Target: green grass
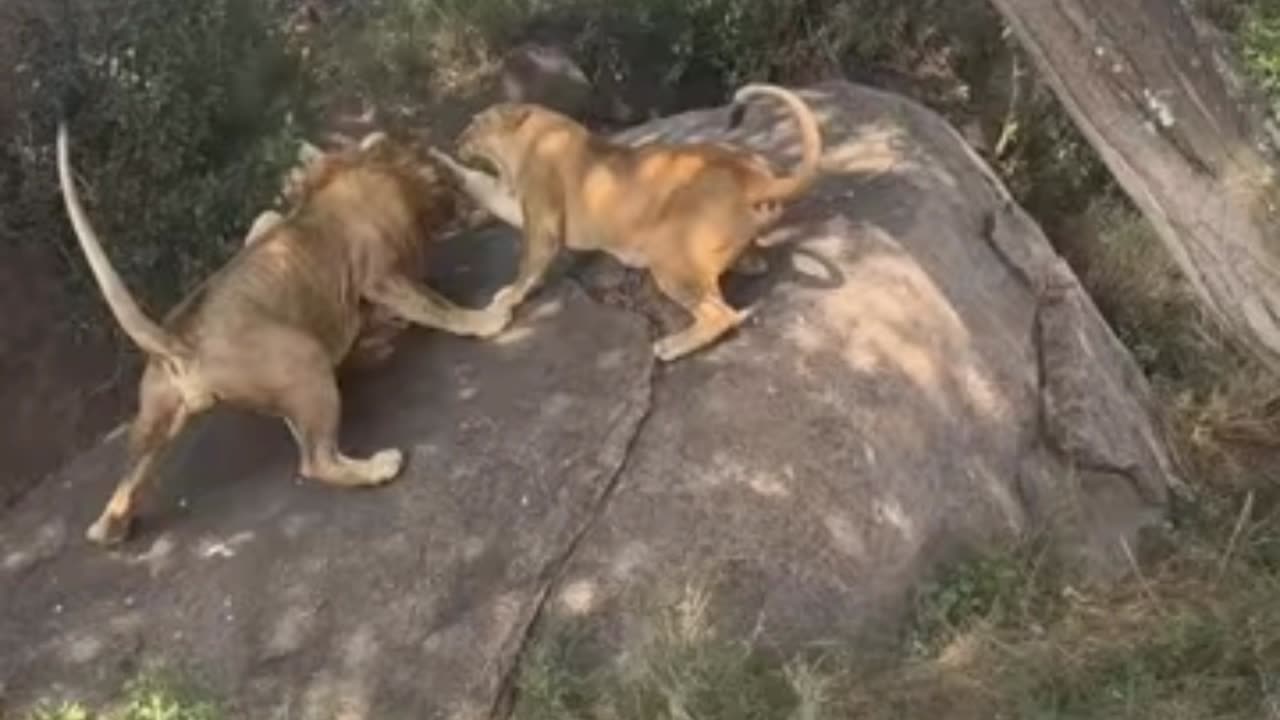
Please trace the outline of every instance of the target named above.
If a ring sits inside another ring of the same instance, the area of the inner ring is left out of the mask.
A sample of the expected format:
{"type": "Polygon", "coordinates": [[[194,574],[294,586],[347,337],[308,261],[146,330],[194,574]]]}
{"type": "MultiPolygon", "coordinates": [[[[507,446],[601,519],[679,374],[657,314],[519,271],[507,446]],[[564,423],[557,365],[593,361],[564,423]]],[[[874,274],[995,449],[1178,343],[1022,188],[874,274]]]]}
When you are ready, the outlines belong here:
{"type": "Polygon", "coordinates": [[[69,702],[47,703],[35,710],[26,720],[220,720],[223,716],[218,706],[172,674],[157,671],[141,675],[126,684],[121,698],[104,709],[92,711],[81,703],[69,702]]]}

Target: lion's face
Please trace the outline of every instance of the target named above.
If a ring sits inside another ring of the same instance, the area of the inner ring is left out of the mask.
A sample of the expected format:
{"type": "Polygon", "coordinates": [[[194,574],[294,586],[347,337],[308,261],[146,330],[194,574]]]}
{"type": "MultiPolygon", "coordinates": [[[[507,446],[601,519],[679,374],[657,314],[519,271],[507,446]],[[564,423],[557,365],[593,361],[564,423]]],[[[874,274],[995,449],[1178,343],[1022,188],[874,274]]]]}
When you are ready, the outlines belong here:
{"type": "Polygon", "coordinates": [[[499,103],[476,115],[458,137],[458,158],[469,164],[484,166],[505,176],[514,168],[517,134],[534,110],[530,105],[516,103],[499,103]]]}

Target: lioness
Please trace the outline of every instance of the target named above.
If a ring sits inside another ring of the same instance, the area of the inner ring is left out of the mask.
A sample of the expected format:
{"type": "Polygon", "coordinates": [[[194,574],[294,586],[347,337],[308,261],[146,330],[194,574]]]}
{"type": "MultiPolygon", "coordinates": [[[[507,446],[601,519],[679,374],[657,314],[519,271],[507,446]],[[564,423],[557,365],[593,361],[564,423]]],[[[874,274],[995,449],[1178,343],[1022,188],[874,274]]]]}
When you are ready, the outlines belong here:
{"type": "Polygon", "coordinates": [[[650,143],[633,148],[594,135],[569,117],[531,103],[499,103],[476,115],[459,137],[458,154],[463,162],[485,161],[497,171],[499,183],[517,202],[488,195],[492,184],[485,174],[457,164],[441,153],[432,153],[459,177],[462,189],[502,220],[523,228],[524,239],[517,277],[498,292],[485,310],[506,327],[515,308],[537,287],[562,244],[573,250],[605,250],[629,267],[648,268],[660,290],[694,316],[693,324],[656,342],[652,350],[661,361],[671,361],[709,344],[744,320],[748,313],[731,308],[720,295],[719,276],[739,260],[763,228],[780,217],[782,203],[804,192],[817,178],[822,147],[818,123],[805,103],[790,91],[773,85],[751,84],[736,91],[730,125],[740,122],[747,99],[766,94],[784,101],[799,125],[803,158],[793,175],[778,178],[758,154],[708,143],[650,143]]]}
{"type": "Polygon", "coordinates": [[[424,244],[433,230],[455,214],[456,198],[431,166],[408,161],[405,154],[384,141],[323,155],[298,178],[291,209],[264,229],[227,263],[189,294],[158,324],[144,313],[108,260],[80,202],[70,167],[67,128],[60,122],[57,137],[58,176],[68,215],[101,292],[122,329],[149,357],[139,388],[139,408],[129,427],[129,466],[99,519],[86,530],[89,541],[108,545],[127,538],[135,496],[166,444],[178,434],[191,417],[221,402],[284,418],[300,449],[300,475],[338,486],[364,486],[382,484],[397,476],[404,460],[400,450],[388,447],[362,459],[344,455],[337,446],[340,400],[334,368],[349,351],[362,326],[362,299],[410,322],[463,335],[488,335],[495,332],[493,316],[460,308],[415,281],[424,244]]]}

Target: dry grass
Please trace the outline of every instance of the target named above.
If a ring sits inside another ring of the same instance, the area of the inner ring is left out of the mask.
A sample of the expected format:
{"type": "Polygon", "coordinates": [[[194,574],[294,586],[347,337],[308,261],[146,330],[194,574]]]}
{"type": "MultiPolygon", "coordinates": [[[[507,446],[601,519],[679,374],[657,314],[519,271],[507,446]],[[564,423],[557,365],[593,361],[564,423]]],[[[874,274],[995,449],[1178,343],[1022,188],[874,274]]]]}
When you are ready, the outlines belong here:
{"type": "Polygon", "coordinates": [[[1198,307],[1192,293],[1150,227],[1130,207],[1112,198],[1095,202],[1087,215],[1086,229],[1066,252],[1096,303],[1144,369],[1167,408],[1175,448],[1192,478],[1208,490],[1247,489],[1258,481],[1256,464],[1280,449],[1280,379],[1232,347],[1198,307]]]}
{"type": "Polygon", "coordinates": [[[1194,503],[1175,508],[1175,529],[1155,540],[1136,577],[1111,589],[1085,589],[1058,584],[1034,564],[998,555],[952,569],[918,611],[916,628],[930,629],[926,652],[851,686],[852,717],[869,718],[940,716],[950,718],[1126,718],[1158,720],[1280,717],[1280,529],[1275,525],[1280,508],[1267,467],[1280,459],[1280,382],[1232,349],[1202,316],[1151,230],[1124,204],[1105,199],[1089,209],[1094,232],[1078,236],[1069,254],[1098,304],[1144,366],[1168,411],[1172,442],[1198,493],[1194,503]],[[956,602],[957,586],[978,593],[978,597],[956,602]]]}
{"type": "MultiPolygon", "coordinates": [[[[980,614],[955,627],[933,655],[907,661],[873,677],[851,683],[850,716],[870,719],[938,715],[949,718],[1131,718],[1144,720],[1275,717],[1276,683],[1280,678],[1280,611],[1274,600],[1280,587],[1274,568],[1258,564],[1261,557],[1273,554],[1275,542],[1256,518],[1248,522],[1243,537],[1222,537],[1212,546],[1207,537],[1183,538],[1188,544],[1139,579],[1105,592],[1062,586],[1041,613],[1028,614],[1024,623],[1002,624],[980,614]]],[[[1039,587],[1012,588],[1005,592],[1039,594],[1039,587]]]]}
{"type": "Polygon", "coordinates": [[[787,661],[758,649],[750,638],[730,637],[721,633],[710,617],[711,596],[700,588],[686,588],[681,595],[652,615],[644,639],[603,665],[593,662],[601,656],[580,627],[558,626],[544,631],[524,658],[513,716],[514,720],[743,720],[814,720],[830,717],[837,707],[836,678],[819,663],[799,658],[787,661]]]}

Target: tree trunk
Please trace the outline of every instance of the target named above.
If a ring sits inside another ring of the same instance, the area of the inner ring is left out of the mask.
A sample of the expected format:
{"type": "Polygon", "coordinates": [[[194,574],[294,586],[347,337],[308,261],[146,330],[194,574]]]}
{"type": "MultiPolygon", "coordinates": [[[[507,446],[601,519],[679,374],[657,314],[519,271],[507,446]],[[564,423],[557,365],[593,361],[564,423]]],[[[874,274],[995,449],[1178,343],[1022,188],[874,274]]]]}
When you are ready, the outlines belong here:
{"type": "Polygon", "coordinates": [[[1187,9],[1181,0],[992,0],[1086,138],[1094,147],[1118,182],[1153,226],[1209,311],[1224,327],[1269,366],[1280,372],[1280,213],[1272,150],[1261,125],[1230,91],[1230,81],[1205,43],[1198,37],[1187,9]]]}

